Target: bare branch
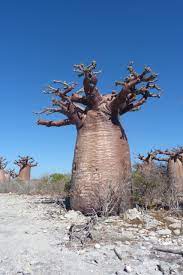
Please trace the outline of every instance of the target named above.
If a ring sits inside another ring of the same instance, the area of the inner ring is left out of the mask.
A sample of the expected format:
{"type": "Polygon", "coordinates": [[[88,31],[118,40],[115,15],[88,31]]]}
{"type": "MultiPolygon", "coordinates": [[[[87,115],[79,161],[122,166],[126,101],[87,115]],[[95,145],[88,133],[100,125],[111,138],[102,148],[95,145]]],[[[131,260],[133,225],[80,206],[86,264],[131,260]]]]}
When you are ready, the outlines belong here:
{"type": "Polygon", "coordinates": [[[150,150],[152,151],[148,152],[146,157],[143,155],[139,154],[137,157],[142,161],[148,163],[152,161],[153,160],[155,160],[158,153],[158,150],[153,150],[155,151],[150,150]]]}
{"type": "MultiPolygon", "coordinates": [[[[106,109],[109,116],[113,117],[113,121],[117,121],[118,116],[130,111],[137,111],[150,98],[160,98],[160,93],[154,93],[154,90],[160,91],[160,87],[156,84],[157,78],[157,74],[153,73],[150,67],[145,66],[141,74],[137,73],[133,66],[132,62],[129,64],[128,69],[129,74],[125,79],[116,82],[116,86],[122,86],[120,93],[113,92],[108,96],[100,94],[97,87],[98,80],[96,75],[100,72],[95,71],[96,67],[96,61],[92,61],[90,65],[78,64],[74,64],[74,71],[78,73],[79,76],[83,76],[83,88],[71,94],[68,94],[76,87],[77,83],[67,83],[66,81],[58,80],[53,80],[51,84],[48,85],[44,93],[50,94],[55,97],[51,99],[53,104],[49,107],[35,113],[48,115],[56,113],[62,113],[70,120],[71,124],[75,124],[77,127],[81,127],[88,110],[99,110],[103,108],[105,113],[106,109]]],[[[59,125],[59,122],[55,122],[52,120],[47,121],[43,119],[38,121],[38,124],[45,125],[49,127],[59,125]]]]}
{"type": "Polygon", "coordinates": [[[52,127],[53,126],[58,127],[65,126],[73,124],[69,119],[59,120],[60,121],[45,120],[41,119],[37,121],[38,126],[39,125],[43,125],[48,127],[52,127]]]}
{"type": "Polygon", "coordinates": [[[94,71],[96,67],[96,61],[92,61],[92,63],[87,66],[86,66],[83,64],[75,64],[74,67],[74,71],[77,72],[79,77],[83,76],[84,78],[83,82],[84,90],[87,99],[89,104],[90,105],[94,107],[94,106],[98,106],[99,102],[102,101],[102,97],[96,87],[98,81],[97,76],[98,73],[100,73],[101,72],[97,72],[94,71]]]}
{"type": "Polygon", "coordinates": [[[77,83],[67,83],[66,81],[58,80],[53,80],[52,84],[56,84],[61,85],[61,88],[56,88],[49,84],[44,92],[44,93],[52,95],[56,97],[52,99],[52,106],[54,107],[45,108],[41,111],[39,112],[35,112],[35,113],[40,115],[41,114],[49,115],[55,113],[61,113],[65,115],[68,119],[56,121],[50,120],[39,119],[37,123],[37,124],[42,125],[44,125],[48,127],[54,126],[58,127],[73,124],[80,128],[83,116],[83,115],[85,108],[83,109],[73,103],[79,103],[84,105],[88,105],[88,101],[86,97],[79,94],[83,93],[84,89],[81,89],[71,95],[67,95],[76,87],[77,83]]]}
{"type": "Polygon", "coordinates": [[[18,165],[20,168],[23,168],[27,166],[32,167],[34,167],[38,165],[37,161],[36,164],[33,158],[28,156],[18,156],[18,160],[14,161],[14,164],[18,165]]]}
{"type": "Polygon", "coordinates": [[[7,172],[13,180],[14,178],[18,177],[18,175],[15,171],[15,169],[8,169],[7,172]]]}
{"type": "Polygon", "coordinates": [[[160,98],[160,94],[156,94],[149,91],[152,89],[155,89],[159,91],[161,90],[159,86],[155,83],[157,80],[157,74],[153,73],[150,67],[145,66],[143,72],[140,74],[137,73],[133,67],[134,66],[131,62],[127,69],[130,73],[130,75],[126,77],[123,81],[117,81],[114,83],[118,86],[122,86],[123,87],[119,93],[113,101],[112,101],[110,106],[114,113],[118,113],[123,114],[129,111],[139,110],[139,107],[144,104],[147,100],[147,99],[152,97],[155,98],[160,98]],[[136,98],[140,95],[143,97],[140,99],[136,98]],[[139,85],[145,83],[147,84],[140,86],[139,88],[139,85]]]}
{"type": "MultiPolygon", "coordinates": [[[[74,67],[74,71],[77,72],[79,77],[88,75],[88,74],[93,72],[96,68],[96,61],[92,61],[92,63],[86,66],[83,64],[75,64],[74,67]]],[[[96,74],[96,72],[93,73],[96,74]]]]}
{"type": "Polygon", "coordinates": [[[159,157],[157,157],[157,156],[153,159],[157,161],[168,162],[169,158],[159,157]]]}
{"type": "Polygon", "coordinates": [[[58,113],[62,113],[62,109],[60,108],[46,108],[41,111],[39,112],[33,112],[36,114],[46,114],[47,115],[52,114],[58,112],[58,113]]]}
{"type": "Polygon", "coordinates": [[[164,150],[158,150],[158,153],[161,157],[157,158],[158,161],[168,161],[170,159],[174,159],[174,160],[178,159],[183,162],[183,147],[178,147],[176,148],[172,148],[174,149],[168,150],[169,149],[162,151],[164,150]],[[167,156],[167,158],[162,157],[163,156],[167,156]]]}

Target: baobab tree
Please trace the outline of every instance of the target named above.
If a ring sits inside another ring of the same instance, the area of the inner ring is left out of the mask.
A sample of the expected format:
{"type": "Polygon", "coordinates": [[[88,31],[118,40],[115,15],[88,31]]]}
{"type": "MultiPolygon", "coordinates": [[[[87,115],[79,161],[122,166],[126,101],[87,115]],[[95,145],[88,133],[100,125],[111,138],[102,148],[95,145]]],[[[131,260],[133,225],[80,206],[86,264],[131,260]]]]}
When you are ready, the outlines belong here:
{"type": "Polygon", "coordinates": [[[170,183],[170,185],[173,189],[177,196],[183,195],[183,147],[177,147],[179,148],[174,148],[170,150],[158,150],[158,156],[155,157],[155,160],[160,161],[167,162],[167,170],[170,183]]]}
{"type": "Polygon", "coordinates": [[[138,154],[138,156],[137,156],[139,160],[141,160],[143,162],[143,166],[148,167],[149,167],[153,166],[155,158],[158,152],[155,150],[156,151],[151,150],[151,151],[147,153],[147,156],[141,155],[143,154],[138,154]]]}
{"type": "Polygon", "coordinates": [[[18,165],[20,170],[19,169],[18,178],[24,181],[30,181],[31,168],[37,166],[38,163],[34,161],[35,160],[31,157],[27,156],[19,156],[19,159],[14,162],[14,164],[18,165]]]}
{"type": "Polygon", "coordinates": [[[151,150],[152,151],[148,152],[146,156],[141,154],[138,154],[137,158],[143,162],[137,165],[137,170],[141,173],[147,178],[151,178],[152,177],[152,173],[155,172],[157,167],[156,166],[154,161],[157,154],[157,153],[156,149],[155,151],[151,150]]]}
{"type": "Polygon", "coordinates": [[[6,158],[2,157],[0,157],[0,183],[2,183],[6,181],[7,181],[7,177],[6,174],[7,174],[5,170],[6,167],[8,163],[6,160],[6,158]]]}
{"type": "Polygon", "coordinates": [[[48,115],[57,113],[65,115],[68,118],[56,121],[52,120],[39,119],[37,123],[49,127],[53,126],[58,127],[70,125],[75,125],[77,132],[77,138],[72,169],[71,190],[71,205],[72,209],[79,210],[85,213],[91,212],[91,208],[97,211],[101,210],[101,202],[105,202],[109,196],[109,189],[112,194],[116,204],[114,213],[119,210],[121,202],[129,208],[131,193],[131,185],[130,180],[131,170],[129,146],[125,132],[118,117],[130,111],[137,111],[150,98],[160,98],[159,94],[152,92],[154,90],[161,90],[156,84],[157,74],[153,73],[150,67],[145,66],[143,71],[139,74],[135,70],[131,62],[128,67],[129,74],[124,80],[116,81],[116,86],[121,87],[120,92],[112,91],[111,93],[102,95],[97,87],[98,80],[97,76],[99,72],[95,72],[96,66],[95,60],[87,66],[83,64],[74,65],[74,69],[78,76],[83,77],[83,87],[75,92],[71,93],[76,87],[76,83],[68,83],[64,81],[55,80],[48,86],[44,92],[53,96],[51,107],[43,109],[39,114],[44,114],[48,115]]]}

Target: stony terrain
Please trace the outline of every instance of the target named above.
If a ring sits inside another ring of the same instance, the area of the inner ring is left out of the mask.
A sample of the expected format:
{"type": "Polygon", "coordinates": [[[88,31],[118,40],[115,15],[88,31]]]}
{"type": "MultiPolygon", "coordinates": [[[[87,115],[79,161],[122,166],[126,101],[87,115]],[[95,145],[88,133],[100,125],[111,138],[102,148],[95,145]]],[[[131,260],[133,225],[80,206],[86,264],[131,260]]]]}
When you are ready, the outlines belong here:
{"type": "Polygon", "coordinates": [[[166,212],[162,210],[151,212],[144,212],[133,209],[127,212],[121,217],[97,218],[93,221],[79,213],[74,211],[70,211],[66,212],[59,204],[53,203],[48,199],[40,196],[32,196],[8,194],[0,194],[0,275],[9,274],[37,274],[42,275],[66,274],[77,275],[97,274],[101,275],[114,274],[118,275],[127,274],[142,275],[183,274],[183,234],[181,218],[181,214],[166,212]],[[68,234],[70,231],[70,241],[68,234]],[[163,252],[157,249],[163,249],[163,252]]]}

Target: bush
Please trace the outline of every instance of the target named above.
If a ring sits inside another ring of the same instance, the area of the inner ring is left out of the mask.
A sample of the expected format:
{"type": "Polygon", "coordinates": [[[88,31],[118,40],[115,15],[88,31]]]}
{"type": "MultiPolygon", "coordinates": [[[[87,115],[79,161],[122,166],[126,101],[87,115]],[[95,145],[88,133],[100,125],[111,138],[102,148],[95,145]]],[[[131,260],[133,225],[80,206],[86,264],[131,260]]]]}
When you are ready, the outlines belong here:
{"type": "Polygon", "coordinates": [[[70,176],[71,175],[67,174],[53,173],[55,174],[51,174],[49,177],[49,178],[52,183],[59,182],[66,182],[70,181],[70,176]]]}
{"type": "Polygon", "coordinates": [[[156,164],[149,166],[143,164],[141,165],[135,165],[133,170],[132,179],[133,200],[135,204],[141,205],[146,207],[151,208],[158,205],[167,205],[168,191],[168,179],[165,167],[164,166],[160,166],[156,164]]]}
{"type": "Polygon", "coordinates": [[[10,193],[27,194],[33,195],[35,194],[39,194],[43,195],[45,194],[52,195],[56,194],[60,195],[64,195],[68,190],[69,189],[68,187],[70,183],[70,175],[68,174],[53,174],[45,176],[44,175],[41,179],[32,180],[28,182],[24,182],[18,179],[13,180],[9,182],[0,183],[0,193],[7,193],[12,192],[10,193]]]}

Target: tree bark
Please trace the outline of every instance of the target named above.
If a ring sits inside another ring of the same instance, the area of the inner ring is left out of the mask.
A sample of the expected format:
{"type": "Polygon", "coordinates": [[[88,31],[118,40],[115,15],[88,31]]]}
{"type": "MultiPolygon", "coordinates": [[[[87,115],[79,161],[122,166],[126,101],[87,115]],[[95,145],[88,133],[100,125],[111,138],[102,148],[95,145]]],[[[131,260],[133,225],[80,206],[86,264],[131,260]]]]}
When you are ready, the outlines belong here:
{"type": "Polygon", "coordinates": [[[21,179],[23,181],[30,181],[30,173],[31,167],[30,166],[26,166],[22,168],[21,168],[18,176],[20,180],[21,179]]]}
{"type": "Polygon", "coordinates": [[[6,178],[5,174],[6,174],[4,170],[2,169],[0,169],[0,183],[2,183],[6,182],[6,178]]]}
{"type": "Polygon", "coordinates": [[[170,183],[174,190],[178,196],[182,194],[183,194],[183,166],[182,162],[178,159],[175,161],[174,159],[170,159],[168,163],[168,176],[169,174],[170,183]]]}
{"type": "Polygon", "coordinates": [[[128,143],[125,133],[119,122],[120,121],[113,122],[103,112],[99,111],[90,110],[87,114],[86,118],[81,129],[78,129],[77,138],[75,149],[72,171],[71,188],[71,209],[80,210],[86,214],[91,213],[93,209],[97,212],[102,211],[104,206],[108,205],[113,214],[119,212],[122,205],[128,208],[131,202],[131,195],[130,172],[131,172],[130,155],[128,143]]]}

